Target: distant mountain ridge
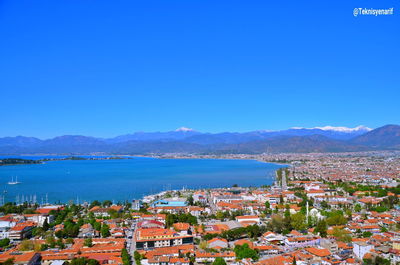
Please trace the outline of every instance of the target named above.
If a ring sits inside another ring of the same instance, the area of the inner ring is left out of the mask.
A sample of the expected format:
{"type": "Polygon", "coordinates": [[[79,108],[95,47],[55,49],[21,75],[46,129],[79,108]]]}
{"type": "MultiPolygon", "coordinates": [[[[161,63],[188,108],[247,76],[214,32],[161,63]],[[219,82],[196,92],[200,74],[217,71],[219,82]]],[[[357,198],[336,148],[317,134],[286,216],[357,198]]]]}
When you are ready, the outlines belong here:
{"type": "Polygon", "coordinates": [[[400,125],[386,125],[373,130],[364,126],[358,126],[354,128],[325,126],[326,127],[304,128],[294,127],[286,130],[276,131],[270,131],[264,130],[240,133],[231,132],[217,133],[203,133],[184,127],[168,132],[138,132],[106,139],[77,135],[66,135],[44,140],[32,137],[17,136],[0,138],[0,154],[79,154],[98,153],[121,154],[141,154],[190,153],[200,154],[249,153],[254,154],[258,153],[301,152],[340,152],[355,151],[400,149],[400,125]]]}

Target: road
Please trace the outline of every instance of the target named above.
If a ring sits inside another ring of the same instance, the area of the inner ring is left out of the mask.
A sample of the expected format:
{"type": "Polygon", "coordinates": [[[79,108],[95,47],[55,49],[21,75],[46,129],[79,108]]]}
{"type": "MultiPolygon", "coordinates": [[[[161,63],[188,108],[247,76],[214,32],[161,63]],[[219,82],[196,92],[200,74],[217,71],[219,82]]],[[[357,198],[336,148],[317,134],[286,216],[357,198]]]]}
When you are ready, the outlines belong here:
{"type": "Polygon", "coordinates": [[[135,232],[137,225],[137,220],[133,220],[126,234],[126,249],[131,256],[133,260],[134,253],[136,250],[135,233],[135,232]]]}

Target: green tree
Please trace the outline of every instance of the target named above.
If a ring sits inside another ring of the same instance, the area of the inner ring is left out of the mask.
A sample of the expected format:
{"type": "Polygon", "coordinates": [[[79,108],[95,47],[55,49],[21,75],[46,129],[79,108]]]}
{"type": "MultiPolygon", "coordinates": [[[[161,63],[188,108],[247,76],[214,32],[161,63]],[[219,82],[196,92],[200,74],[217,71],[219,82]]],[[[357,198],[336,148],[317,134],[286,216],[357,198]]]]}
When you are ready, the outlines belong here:
{"type": "Polygon", "coordinates": [[[86,238],[84,241],[84,246],[88,247],[92,247],[93,245],[92,238],[86,238]]]}
{"type": "Polygon", "coordinates": [[[343,229],[336,227],[333,230],[333,236],[337,238],[338,241],[347,242],[345,243],[351,242],[351,238],[352,239],[348,232],[343,229]]]}
{"type": "Polygon", "coordinates": [[[373,234],[371,232],[367,231],[366,231],[362,233],[362,237],[367,238],[371,237],[373,234]]]}
{"type": "Polygon", "coordinates": [[[327,225],[325,220],[322,220],[318,222],[314,230],[314,232],[319,233],[320,236],[322,237],[326,237],[327,235],[327,225]]]}
{"type": "Polygon", "coordinates": [[[111,234],[109,228],[110,227],[106,224],[103,224],[101,228],[101,234],[103,238],[109,237],[111,234]]]}
{"type": "Polygon", "coordinates": [[[104,205],[102,206],[106,208],[111,206],[112,204],[113,203],[109,200],[105,200],[102,205],[104,205]]]}
{"type": "Polygon", "coordinates": [[[136,263],[136,265],[141,265],[141,263],[142,257],[138,251],[135,251],[134,254],[134,259],[136,263]]]}
{"type": "Polygon", "coordinates": [[[101,229],[101,223],[97,222],[94,222],[93,227],[96,231],[100,231],[101,229]]]}
{"type": "Polygon", "coordinates": [[[217,257],[212,264],[213,265],[226,265],[226,264],[225,260],[221,257],[217,257]]]}
{"type": "Polygon", "coordinates": [[[95,200],[90,204],[89,209],[90,209],[96,206],[101,206],[101,203],[99,201],[95,200]]]}
{"type": "Polygon", "coordinates": [[[354,209],[354,211],[358,213],[359,212],[360,212],[362,208],[360,204],[355,204],[354,209]]]}
{"type": "Polygon", "coordinates": [[[43,223],[42,227],[44,231],[47,231],[49,229],[49,225],[47,219],[47,217],[43,223]]]}
{"type": "Polygon", "coordinates": [[[1,239],[0,242],[0,247],[5,248],[3,247],[7,247],[10,243],[10,239],[8,238],[3,238],[5,239],[1,239]]]}
{"type": "Polygon", "coordinates": [[[188,205],[193,206],[194,204],[194,200],[192,196],[189,196],[186,201],[188,205]]]}
{"type": "Polygon", "coordinates": [[[85,258],[86,257],[82,257],[80,258],[74,258],[70,263],[70,265],[100,265],[100,264],[97,260],[85,258]]]}
{"type": "Polygon", "coordinates": [[[304,215],[300,212],[297,213],[292,215],[291,218],[291,226],[296,230],[304,230],[306,227],[306,219],[305,215],[304,215]]]}
{"type": "Polygon", "coordinates": [[[14,263],[14,259],[12,258],[10,258],[4,261],[5,262],[0,262],[0,265],[13,265],[14,263]]]}
{"type": "Polygon", "coordinates": [[[123,263],[123,265],[131,265],[131,258],[128,252],[124,247],[122,250],[122,251],[121,255],[123,263]]]}
{"type": "Polygon", "coordinates": [[[256,250],[252,249],[246,243],[242,245],[236,245],[234,249],[235,254],[237,259],[240,260],[248,258],[250,258],[254,261],[257,261],[259,258],[259,256],[256,250]]]}

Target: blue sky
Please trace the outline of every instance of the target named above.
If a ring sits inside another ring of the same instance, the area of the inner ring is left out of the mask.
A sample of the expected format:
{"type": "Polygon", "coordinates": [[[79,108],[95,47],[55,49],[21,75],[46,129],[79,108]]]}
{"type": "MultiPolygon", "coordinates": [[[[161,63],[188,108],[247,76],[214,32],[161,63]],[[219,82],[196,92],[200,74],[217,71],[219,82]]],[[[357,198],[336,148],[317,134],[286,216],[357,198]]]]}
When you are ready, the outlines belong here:
{"type": "Polygon", "coordinates": [[[139,131],[167,131],[183,126],[209,132],[232,131],[248,131],[262,129],[283,129],[295,126],[311,127],[328,125],[353,127],[362,124],[374,128],[390,123],[400,124],[400,10],[399,1],[213,1],[60,1],[37,1],[1,0],[0,5],[0,136],[24,135],[45,138],[67,134],[77,134],[107,137],[139,131]],[[353,9],[358,7],[375,8],[394,8],[394,16],[353,16],[353,9]]]}

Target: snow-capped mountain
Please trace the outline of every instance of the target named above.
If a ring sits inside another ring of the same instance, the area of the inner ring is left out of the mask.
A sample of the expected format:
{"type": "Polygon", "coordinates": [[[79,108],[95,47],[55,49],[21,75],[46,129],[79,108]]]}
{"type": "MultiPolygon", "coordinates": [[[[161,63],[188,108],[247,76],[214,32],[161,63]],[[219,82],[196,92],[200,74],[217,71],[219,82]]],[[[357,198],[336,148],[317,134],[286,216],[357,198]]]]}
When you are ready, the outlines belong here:
{"type": "MultiPolygon", "coordinates": [[[[341,127],[329,126],[319,127],[307,128],[308,129],[318,129],[326,131],[332,131],[348,133],[357,132],[362,132],[364,133],[372,130],[371,128],[361,125],[358,126],[353,128],[345,127],[341,127]]],[[[294,127],[292,128],[306,129],[306,128],[294,127]]]]}
{"type": "Polygon", "coordinates": [[[388,125],[373,130],[364,126],[358,126],[354,128],[328,126],[311,128],[293,128],[277,131],[259,131],[245,132],[201,133],[187,127],[183,127],[167,132],[138,132],[107,139],[75,135],[65,135],[46,140],[21,136],[0,138],[0,154],[37,154],[41,153],[62,154],[84,154],[98,152],[124,154],[173,153],[251,153],[274,152],[327,152],[358,151],[388,149],[400,149],[400,125],[388,125]]]}

